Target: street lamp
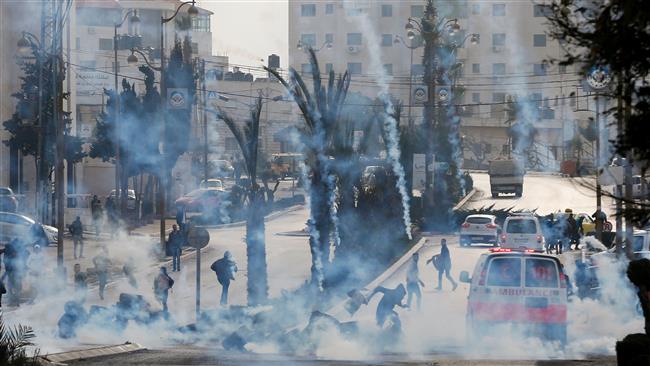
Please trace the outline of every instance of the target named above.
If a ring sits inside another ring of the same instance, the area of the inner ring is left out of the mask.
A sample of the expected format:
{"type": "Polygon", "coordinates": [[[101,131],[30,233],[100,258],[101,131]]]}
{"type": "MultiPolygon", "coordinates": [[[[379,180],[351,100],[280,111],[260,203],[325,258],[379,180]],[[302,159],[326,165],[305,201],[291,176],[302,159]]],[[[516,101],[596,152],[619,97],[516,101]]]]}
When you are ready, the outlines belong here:
{"type": "MultiPolygon", "coordinates": [[[[137,10],[133,9],[126,13],[120,22],[114,24],[114,35],[113,39],[114,57],[114,79],[115,101],[114,105],[115,125],[115,190],[116,192],[115,197],[119,206],[120,215],[124,214],[124,210],[126,203],[126,195],[122,194],[120,184],[121,177],[120,156],[120,126],[119,122],[120,100],[118,88],[118,29],[129,19],[132,24],[139,24],[140,20],[137,14],[137,10]]],[[[128,189],[128,186],[121,188],[128,189]]]]}
{"type": "Polygon", "coordinates": [[[156,71],[161,71],[161,67],[153,65],[148,59],[145,53],[144,53],[140,50],[136,48],[130,48],[131,54],[127,57],[127,61],[128,65],[132,66],[138,64],[139,60],[135,53],[137,53],[142,56],[144,62],[151,68],[156,71]]]}
{"type": "Polygon", "coordinates": [[[165,236],[165,220],[167,183],[168,185],[166,159],[164,158],[165,146],[164,142],[165,130],[165,122],[167,98],[167,93],[165,77],[164,27],[165,24],[173,20],[184,6],[190,4],[187,14],[192,18],[196,17],[199,13],[198,9],[195,5],[195,0],[182,2],[176,9],[172,16],[166,18],[161,15],[160,38],[160,60],[161,58],[160,71],[161,107],[163,114],[161,133],[162,148],[161,151],[163,157],[161,163],[161,169],[162,173],[160,178],[161,180],[159,196],[160,196],[159,204],[160,218],[160,242],[164,254],[165,236]]]}

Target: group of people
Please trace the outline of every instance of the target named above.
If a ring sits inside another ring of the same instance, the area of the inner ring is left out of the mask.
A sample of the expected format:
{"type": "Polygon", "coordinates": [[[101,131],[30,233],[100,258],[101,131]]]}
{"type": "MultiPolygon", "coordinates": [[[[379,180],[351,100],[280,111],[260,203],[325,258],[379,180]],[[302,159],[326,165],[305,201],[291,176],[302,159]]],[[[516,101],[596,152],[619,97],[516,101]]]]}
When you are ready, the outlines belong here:
{"type": "MultiPolygon", "coordinates": [[[[425,287],[424,283],[421,279],[419,273],[419,255],[416,251],[412,256],[407,268],[406,281],[406,287],[401,283],[396,287],[392,289],[386,288],[382,286],[375,288],[368,298],[368,300],[378,293],[382,293],[383,296],[378,305],[376,311],[376,322],[379,327],[383,327],[387,320],[390,319],[394,328],[398,329],[401,327],[398,314],[393,310],[397,306],[404,308],[411,308],[413,297],[416,297],[417,309],[419,310],[421,306],[421,288],[425,287]],[[403,303],[403,299],[408,294],[406,305],[403,303]]],[[[456,290],[458,283],[450,276],[451,266],[451,258],[446,239],[441,239],[441,249],[439,253],[427,260],[426,264],[431,263],[438,272],[438,283],[437,290],[442,290],[442,285],[443,275],[452,285],[452,291],[456,290]]]]}
{"type": "Polygon", "coordinates": [[[114,237],[119,221],[117,206],[113,197],[109,196],[106,200],[104,207],[102,207],[101,200],[94,194],[90,204],[93,226],[96,237],[100,234],[105,213],[106,218],[106,222],[109,226],[108,230],[112,238],[114,237]]]}
{"type": "Polygon", "coordinates": [[[544,218],[542,228],[547,245],[547,253],[555,252],[556,254],[560,254],[564,251],[576,248],[579,243],[581,237],[584,233],[582,231],[582,224],[584,217],[580,216],[577,221],[571,209],[566,209],[564,214],[549,214],[544,218]]]}

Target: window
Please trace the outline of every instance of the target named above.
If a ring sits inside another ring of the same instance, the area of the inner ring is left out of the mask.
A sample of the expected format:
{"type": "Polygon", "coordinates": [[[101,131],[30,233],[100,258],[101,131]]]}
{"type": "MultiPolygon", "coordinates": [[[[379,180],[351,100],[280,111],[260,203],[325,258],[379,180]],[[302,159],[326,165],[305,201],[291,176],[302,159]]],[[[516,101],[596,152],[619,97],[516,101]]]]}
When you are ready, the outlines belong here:
{"type": "Polygon", "coordinates": [[[521,283],[521,259],[517,257],[502,257],[498,258],[494,258],[490,261],[489,266],[487,280],[487,286],[519,287],[521,283]]]}
{"type": "Polygon", "coordinates": [[[382,34],[381,46],[384,47],[391,47],[393,44],[393,36],[390,34],[382,34]]]}
{"type": "Polygon", "coordinates": [[[535,76],[542,76],[546,75],[546,64],[542,63],[543,64],[534,64],[533,67],[533,72],[535,76]]]}
{"type": "Polygon", "coordinates": [[[382,5],[381,6],[381,16],[384,17],[392,17],[392,5],[388,4],[384,4],[382,5]]]}
{"type": "Polygon", "coordinates": [[[549,9],[548,5],[534,5],[534,17],[546,17],[546,16],[551,14],[550,7],[549,9]]]}
{"type": "Polygon", "coordinates": [[[506,14],[506,5],[504,4],[493,4],[492,11],[492,15],[495,16],[505,16],[506,14]]]}
{"type": "Polygon", "coordinates": [[[534,103],[537,107],[541,107],[542,103],[543,96],[542,93],[531,93],[529,97],[530,101],[530,102],[534,103]]]}
{"type": "Polygon", "coordinates": [[[80,37],[76,37],[75,44],[75,49],[79,50],[81,47],[81,42],[80,37]]]}
{"type": "Polygon", "coordinates": [[[473,63],[472,66],[472,73],[478,74],[479,72],[480,74],[480,64],[476,63],[473,63]]]}
{"type": "Polygon", "coordinates": [[[506,228],[506,232],[510,234],[537,234],[537,224],[535,219],[515,219],[509,221],[506,228]]]}
{"type": "Polygon", "coordinates": [[[362,45],[362,34],[360,33],[348,33],[347,36],[347,45],[355,45],[359,46],[362,45]]]}
{"type": "Polygon", "coordinates": [[[393,65],[391,64],[385,64],[383,65],[384,73],[387,75],[393,76],[393,65]]]}
{"type": "Polygon", "coordinates": [[[472,94],[472,102],[475,103],[480,103],[480,93],[475,92],[473,93],[472,94]]]}
{"type": "Polygon", "coordinates": [[[326,73],[329,74],[333,69],[333,64],[331,63],[326,63],[325,66],[326,73]]]}
{"type": "Polygon", "coordinates": [[[334,34],[330,33],[327,33],[325,36],[325,42],[328,44],[333,44],[334,40],[334,34]]]}
{"type": "Polygon", "coordinates": [[[310,75],[312,71],[312,68],[310,63],[305,63],[307,64],[301,64],[301,75],[303,76],[310,75]]]}
{"type": "Polygon", "coordinates": [[[191,20],[192,31],[205,32],[210,32],[210,16],[206,14],[202,15],[200,14],[190,18],[191,20]]]}
{"type": "Polygon", "coordinates": [[[466,223],[473,224],[477,224],[481,225],[492,224],[492,219],[488,217],[467,217],[465,221],[466,223]]]}
{"type": "Polygon", "coordinates": [[[108,39],[99,38],[99,50],[113,50],[113,39],[108,38],[108,39]]]}
{"type": "Polygon", "coordinates": [[[354,62],[355,63],[348,63],[348,71],[350,74],[351,75],[360,75],[362,71],[362,65],[363,64],[354,62]]]}
{"type": "Polygon", "coordinates": [[[558,72],[561,74],[566,74],[567,72],[567,66],[565,65],[559,65],[558,68],[558,72]]]}
{"type": "MultiPolygon", "coordinates": [[[[556,262],[553,260],[537,258],[527,258],[525,261],[526,264],[525,269],[525,287],[548,288],[559,288],[559,281],[558,270],[556,262]]],[[[526,300],[527,306],[535,304],[528,304],[529,301],[541,301],[545,304],[548,300],[544,298],[529,298],[526,300]]]]}
{"type": "Polygon", "coordinates": [[[360,16],[363,12],[361,8],[348,8],[346,12],[347,16],[360,16]]]}
{"type": "Polygon", "coordinates": [[[544,34],[534,34],[533,37],[533,43],[534,47],[546,47],[546,35],[544,34]]]}
{"type": "Polygon", "coordinates": [[[301,7],[301,16],[306,17],[312,17],[316,16],[316,5],[314,4],[302,4],[301,7]]]}
{"type": "Polygon", "coordinates": [[[472,14],[475,15],[480,15],[480,4],[472,4],[472,14]]]}
{"type": "Polygon", "coordinates": [[[333,14],[334,12],[334,5],[333,3],[329,3],[325,5],[325,14],[333,14]]]}
{"type": "Polygon", "coordinates": [[[506,64],[504,63],[494,63],[492,69],[492,74],[498,76],[505,75],[506,71],[506,64]]]}
{"type": "Polygon", "coordinates": [[[314,34],[301,34],[301,40],[300,38],[301,44],[305,47],[309,46],[311,47],[315,47],[316,43],[316,35],[314,34]]]}
{"type": "MultiPolygon", "coordinates": [[[[490,114],[491,118],[503,118],[504,116],[504,112],[505,108],[503,104],[493,104],[491,105],[490,106],[490,114]]],[[[501,103],[505,102],[505,93],[499,92],[495,92],[492,96],[492,102],[495,103],[501,103]]]]}
{"type": "Polygon", "coordinates": [[[197,42],[192,42],[191,45],[191,49],[193,54],[198,54],[199,50],[199,47],[197,42]]]}
{"type": "Polygon", "coordinates": [[[505,46],[506,38],[506,34],[504,33],[493,33],[492,36],[492,45],[495,46],[505,46]]]}
{"type": "Polygon", "coordinates": [[[424,16],[424,6],[422,5],[411,5],[411,17],[416,17],[420,18],[424,16]]]}

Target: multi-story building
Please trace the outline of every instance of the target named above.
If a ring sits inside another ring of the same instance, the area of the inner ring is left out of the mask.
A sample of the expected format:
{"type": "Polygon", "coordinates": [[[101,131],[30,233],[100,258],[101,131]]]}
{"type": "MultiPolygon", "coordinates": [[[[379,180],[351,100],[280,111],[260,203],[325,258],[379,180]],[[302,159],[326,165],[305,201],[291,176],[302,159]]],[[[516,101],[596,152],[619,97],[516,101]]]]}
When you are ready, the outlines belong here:
{"type": "MultiPolygon", "coordinates": [[[[448,42],[456,43],[455,57],[459,65],[458,82],[465,90],[457,105],[462,116],[461,129],[466,166],[482,165],[490,159],[509,152],[507,117],[504,104],[510,97],[529,98],[538,109],[536,126],[538,133],[534,145],[540,168],[557,169],[560,162],[573,156],[574,150],[564,147],[575,137],[576,121],[585,123],[587,116],[575,111],[577,102],[585,103],[581,77],[574,68],[548,64],[544,61],[561,56],[559,43],[547,35],[544,13],[546,8],[532,2],[518,1],[465,0],[465,1],[435,1],[440,20],[448,19],[447,25],[460,24],[460,30],[449,36],[448,42]],[[469,41],[472,34],[478,35],[475,45],[469,41]]],[[[412,92],[423,84],[423,46],[418,34],[418,24],[414,22],[416,37],[412,40],[408,39],[405,27],[410,18],[420,21],[424,14],[426,2],[422,0],[391,0],[323,1],[301,0],[289,2],[289,65],[303,73],[309,73],[310,67],[305,46],[309,45],[316,49],[320,67],[326,71],[333,69],[337,72],[349,71],[352,76],[351,89],[373,97],[386,90],[404,103],[406,118],[410,117],[417,123],[421,122],[423,109],[412,92]]]]}

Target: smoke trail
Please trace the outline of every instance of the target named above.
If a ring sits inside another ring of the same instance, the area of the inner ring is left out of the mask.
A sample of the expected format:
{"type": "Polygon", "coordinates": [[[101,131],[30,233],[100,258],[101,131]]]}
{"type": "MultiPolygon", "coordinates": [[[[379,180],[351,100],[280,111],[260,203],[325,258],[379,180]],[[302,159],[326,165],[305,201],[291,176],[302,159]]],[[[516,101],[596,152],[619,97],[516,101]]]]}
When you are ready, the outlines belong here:
{"type": "Polygon", "coordinates": [[[378,96],[384,104],[384,128],[387,138],[387,158],[397,179],[396,186],[402,199],[403,220],[405,232],[410,241],[412,238],[411,229],[410,208],[409,197],[406,186],[405,172],[400,160],[401,152],[399,148],[399,142],[400,136],[396,121],[394,117],[395,109],[389,95],[389,87],[386,78],[386,74],[381,61],[381,52],[379,48],[380,42],[366,13],[364,13],[358,20],[363,31],[368,37],[366,44],[370,53],[370,64],[371,72],[377,75],[377,82],[380,87],[378,96]]]}

